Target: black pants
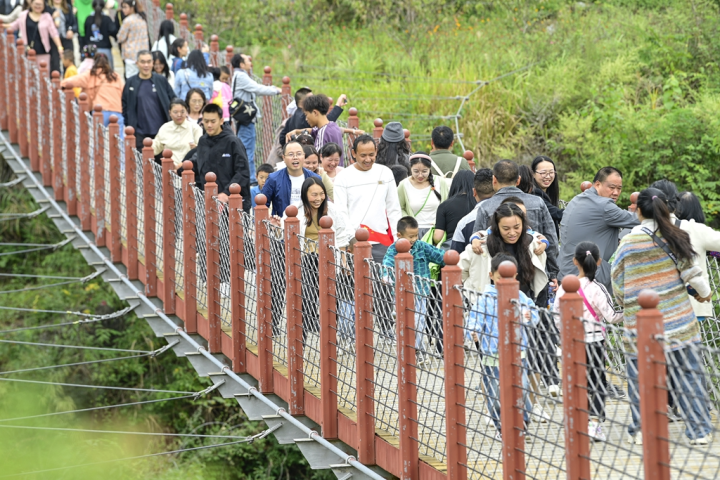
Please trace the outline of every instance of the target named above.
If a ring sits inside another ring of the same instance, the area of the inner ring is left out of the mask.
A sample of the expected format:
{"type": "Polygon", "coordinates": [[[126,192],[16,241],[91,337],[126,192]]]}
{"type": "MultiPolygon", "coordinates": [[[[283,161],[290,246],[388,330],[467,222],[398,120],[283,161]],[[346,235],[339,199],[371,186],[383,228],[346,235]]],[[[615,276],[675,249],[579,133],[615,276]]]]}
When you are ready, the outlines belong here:
{"type": "Polygon", "coordinates": [[[588,402],[590,417],[596,418],[601,422],[605,421],[605,400],[607,395],[608,389],[605,367],[605,340],[598,342],[586,343],[587,384],[588,390],[588,402]]]}
{"type": "Polygon", "coordinates": [[[528,361],[532,372],[537,372],[541,374],[544,381],[548,386],[559,384],[559,374],[557,366],[557,329],[552,318],[543,310],[539,309],[540,320],[536,327],[529,328],[528,333],[529,348],[528,351],[528,361]]]}

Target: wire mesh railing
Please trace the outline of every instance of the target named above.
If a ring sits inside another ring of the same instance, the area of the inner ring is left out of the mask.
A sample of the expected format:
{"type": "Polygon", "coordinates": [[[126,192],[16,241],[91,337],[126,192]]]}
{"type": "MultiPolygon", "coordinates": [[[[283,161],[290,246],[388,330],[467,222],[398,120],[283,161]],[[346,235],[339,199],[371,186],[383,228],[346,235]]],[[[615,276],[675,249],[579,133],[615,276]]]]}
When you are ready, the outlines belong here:
{"type": "MultiPolygon", "coordinates": [[[[94,119],[91,112],[85,112],[85,119],[87,127],[87,140],[88,142],[86,146],[88,152],[87,157],[89,160],[85,166],[83,161],[78,161],[77,166],[79,173],[78,178],[82,178],[80,173],[83,168],[87,168],[89,178],[89,182],[87,192],[89,192],[89,196],[90,212],[96,215],[95,208],[95,145],[96,130],[94,127],[94,119]]],[[[78,190],[83,191],[83,187],[78,190]]]]}
{"type": "Polygon", "coordinates": [[[175,291],[182,300],[186,300],[184,289],[184,257],[183,198],[182,194],[183,190],[182,179],[177,173],[171,170],[169,173],[172,185],[174,202],[171,206],[170,211],[173,215],[175,231],[174,248],[174,264],[172,270],[174,273],[175,291]]]}
{"type": "Polygon", "coordinates": [[[65,92],[60,91],[58,92],[59,98],[59,104],[61,119],[61,129],[60,133],[62,141],[61,152],[61,162],[63,185],[68,185],[68,164],[67,166],[68,159],[67,152],[68,130],[68,126],[65,120],[67,117],[67,109],[66,105],[65,92]]]}
{"type": "MultiPolygon", "coordinates": [[[[110,164],[110,140],[108,128],[101,124],[99,124],[96,134],[102,139],[102,150],[103,157],[102,161],[103,167],[103,173],[104,189],[103,187],[104,210],[103,214],[104,218],[105,229],[111,230],[111,187],[110,164]]],[[[100,216],[98,213],[98,219],[100,216]]]]}
{"type": "Polygon", "coordinates": [[[334,261],[333,266],[335,270],[335,296],[336,340],[337,358],[333,359],[337,365],[337,374],[338,390],[337,395],[339,407],[355,412],[357,411],[356,387],[356,363],[355,299],[354,258],[353,254],[343,249],[331,245],[334,261]]]}
{"type": "Polygon", "coordinates": [[[321,361],[320,352],[319,295],[319,271],[318,242],[298,235],[300,251],[302,312],[303,375],[305,385],[316,388],[320,388],[320,365],[321,361]]]}
{"type": "MultiPolygon", "coordinates": [[[[119,135],[115,135],[115,139],[117,146],[116,155],[120,161],[115,163],[116,167],[113,173],[119,180],[120,188],[117,194],[119,209],[119,218],[120,230],[119,234],[120,240],[123,245],[127,246],[127,189],[125,165],[124,166],[125,156],[124,141],[119,135]]],[[[113,193],[109,184],[107,188],[111,197],[113,193]]],[[[110,204],[112,209],[112,202],[110,204]]]]}
{"type": "Polygon", "coordinates": [[[164,271],[163,242],[163,198],[162,169],[161,165],[154,161],[154,159],[149,159],[153,175],[153,179],[151,191],[152,198],[151,203],[151,207],[154,211],[155,220],[153,225],[151,225],[151,230],[154,234],[152,240],[155,245],[155,266],[158,278],[163,278],[164,271]]]}
{"type": "Polygon", "coordinates": [[[226,204],[214,197],[214,207],[218,212],[216,216],[217,224],[213,230],[217,235],[217,243],[219,252],[218,257],[217,272],[219,283],[219,289],[218,293],[215,297],[219,303],[219,318],[223,331],[230,331],[232,319],[230,281],[230,248],[229,225],[228,208],[226,204]]]}
{"type": "Polygon", "coordinates": [[[240,209],[242,227],[242,237],[240,247],[239,257],[242,263],[244,274],[243,278],[245,287],[241,294],[241,303],[239,307],[244,310],[245,328],[247,343],[257,346],[258,340],[257,291],[256,268],[255,269],[256,260],[255,241],[256,237],[253,217],[240,209]]]}
{"type": "MultiPolygon", "coordinates": [[[[136,218],[137,246],[137,253],[138,261],[145,266],[145,250],[144,209],[144,185],[143,158],[141,152],[133,147],[133,156],[135,163],[135,171],[134,186],[136,194],[135,202],[136,206],[136,210],[134,214],[136,218]]],[[[129,212],[132,216],[134,212],[129,212]]]]}
{"type": "Polygon", "coordinates": [[[207,300],[207,266],[206,262],[207,258],[206,251],[206,218],[205,199],[204,192],[194,185],[192,187],[195,200],[195,210],[191,216],[194,220],[195,244],[196,271],[194,288],[195,294],[195,300],[197,304],[197,311],[206,318],[208,317],[207,300]]]}
{"type": "Polygon", "coordinates": [[[269,259],[269,263],[271,279],[271,291],[258,290],[259,295],[267,296],[265,305],[270,305],[272,324],[272,354],[274,362],[287,367],[287,318],[285,254],[282,229],[268,221],[264,221],[266,232],[262,235],[266,237],[263,244],[268,245],[269,249],[263,257],[269,259]]]}

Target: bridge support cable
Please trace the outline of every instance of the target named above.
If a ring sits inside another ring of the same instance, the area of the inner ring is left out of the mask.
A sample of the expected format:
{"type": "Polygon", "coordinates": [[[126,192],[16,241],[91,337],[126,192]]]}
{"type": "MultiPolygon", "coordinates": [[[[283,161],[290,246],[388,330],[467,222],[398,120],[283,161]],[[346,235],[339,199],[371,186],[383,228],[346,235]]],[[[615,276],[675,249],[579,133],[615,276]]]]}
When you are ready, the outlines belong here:
{"type": "Polygon", "coordinates": [[[0,309],[37,313],[53,313],[60,314],[84,316],[89,318],[75,321],[29,327],[22,327],[14,329],[0,330],[0,334],[12,333],[22,331],[36,330],[54,328],[68,326],[82,325],[104,321],[121,317],[135,309],[135,306],[125,307],[127,308],[105,315],[100,315],[86,314],[81,312],[45,310],[37,310],[31,309],[0,306],[0,309]]]}
{"type": "Polygon", "coordinates": [[[195,392],[157,389],[139,388],[114,386],[92,385],[76,384],[57,382],[53,382],[34,380],[10,378],[0,378],[0,381],[18,382],[25,383],[72,387],[82,388],[103,389],[113,390],[130,391],[156,393],[185,394],[195,394],[195,392]]]}
{"type": "Polygon", "coordinates": [[[55,251],[69,243],[76,238],[73,234],[64,240],[55,244],[34,244],[12,243],[0,243],[0,247],[18,247],[22,246],[27,247],[32,247],[21,250],[0,253],[0,256],[5,256],[30,253],[37,251],[50,250],[55,251]]]}
{"type": "Polygon", "coordinates": [[[39,276],[16,274],[0,274],[0,276],[25,277],[28,278],[70,278],[70,280],[50,284],[11,290],[0,291],[0,294],[15,293],[38,290],[48,288],[65,285],[76,283],[85,283],[99,276],[107,270],[103,268],[85,277],[61,277],[39,276]]]}

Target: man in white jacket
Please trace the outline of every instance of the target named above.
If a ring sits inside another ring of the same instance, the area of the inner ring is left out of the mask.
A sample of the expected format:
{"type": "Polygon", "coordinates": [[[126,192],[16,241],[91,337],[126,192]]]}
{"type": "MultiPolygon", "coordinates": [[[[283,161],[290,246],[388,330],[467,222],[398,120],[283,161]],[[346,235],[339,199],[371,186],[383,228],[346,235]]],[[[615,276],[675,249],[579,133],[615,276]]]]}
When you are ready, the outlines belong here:
{"type": "Polygon", "coordinates": [[[339,213],[349,219],[349,226],[354,231],[361,227],[369,230],[374,262],[381,263],[388,247],[395,241],[397,224],[402,215],[393,173],[389,168],[375,163],[377,149],[374,139],[368,135],[361,135],[355,140],[352,152],[355,163],[342,171],[336,178],[334,186],[334,201],[339,213]]]}

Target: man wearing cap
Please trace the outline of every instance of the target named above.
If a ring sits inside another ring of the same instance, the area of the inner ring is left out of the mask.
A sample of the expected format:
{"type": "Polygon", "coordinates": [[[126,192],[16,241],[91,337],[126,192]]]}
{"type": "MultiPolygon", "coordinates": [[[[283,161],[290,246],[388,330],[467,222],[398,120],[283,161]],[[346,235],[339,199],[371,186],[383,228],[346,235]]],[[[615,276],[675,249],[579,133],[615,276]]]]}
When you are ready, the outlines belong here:
{"type": "Polygon", "coordinates": [[[432,131],[431,138],[431,149],[430,156],[434,162],[433,169],[433,174],[438,174],[452,178],[459,170],[471,170],[465,158],[453,154],[451,150],[454,143],[454,135],[452,130],[446,126],[439,126],[432,131]],[[446,175],[449,173],[453,175],[446,175]]]}

